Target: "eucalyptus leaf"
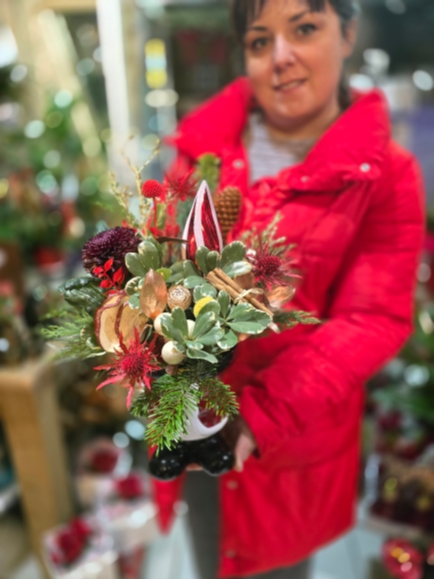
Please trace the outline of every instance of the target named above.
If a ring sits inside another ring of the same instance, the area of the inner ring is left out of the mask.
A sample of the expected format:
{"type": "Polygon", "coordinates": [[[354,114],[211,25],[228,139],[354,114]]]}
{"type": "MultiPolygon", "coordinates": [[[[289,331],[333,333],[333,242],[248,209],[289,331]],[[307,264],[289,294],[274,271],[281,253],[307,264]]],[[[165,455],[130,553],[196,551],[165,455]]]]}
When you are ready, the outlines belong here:
{"type": "Polygon", "coordinates": [[[207,254],[206,262],[208,270],[208,271],[212,271],[213,270],[217,267],[219,266],[220,258],[219,253],[216,251],[210,251],[208,255],[207,254]]]}
{"type": "Polygon", "coordinates": [[[199,270],[191,260],[185,260],[183,263],[183,269],[184,277],[187,278],[191,276],[199,276],[201,275],[199,270]]]}
{"type": "Polygon", "coordinates": [[[246,261],[238,261],[228,264],[222,268],[225,273],[230,277],[233,278],[237,276],[244,275],[251,272],[252,268],[252,265],[246,261]]]}
{"type": "Polygon", "coordinates": [[[212,285],[208,283],[203,284],[195,287],[193,293],[194,301],[197,302],[201,299],[208,296],[214,298],[215,298],[217,294],[217,290],[212,285]]]}
{"type": "Polygon", "coordinates": [[[133,309],[139,309],[140,307],[140,293],[137,292],[130,296],[129,300],[128,301],[129,306],[133,309]]]}
{"type": "Polygon", "coordinates": [[[220,307],[219,303],[215,300],[212,300],[207,303],[201,308],[200,313],[198,317],[199,317],[204,314],[209,312],[213,312],[216,316],[220,316],[220,307]]]}
{"type": "Polygon", "coordinates": [[[196,262],[203,273],[206,276],[209,270],[207,264],[207,257],[210,252],[210,251],[207,247],[203,246],[196,251],[195,258],[196,262]]]}
{"type": "Polygon", "coordinates": [[[183,280],[184,278],[184,277],[183,273],[173,273],[169,278],[165,280],[168,284],[176,284],[183,280]]]}
{"type": "Polygon", "coordinates": [[[194,329],[192,335],[193,339],[200,338],[200,336],[205,334],[215,325],[217,321],[217,315],[213,312],[207,312],[203,313],[201,311],[196,320],[194,329]]]}
{"type": "Polygon", "coordinates": [[[198,338],[198,340],[202,344],[206,346],[212,346],[216,344],[224,337],[225,333],[221,328],[214,326],[210,331],[203,335],[198,338]]]}
{"type": "Polygon", "coordinates": [[[125,292],[126,290],[127,295],[131,296],[135,293],[140,291],[141,285],[143,284],[144,278],[140,277],[135,277],[128,281],[125,287],[125,292]]]}
{"type": "Polygon", "coordinates": [[[184,310],[179,307],[175,307],[171,313],[171,317],[175,328],[181,332],[183,336],[188,337],[188,327],[186,315],[184,310]]]}
{"type": "Polygon", "coordinates": [[[231,301],[231,299],[229,295],[225,290],[221,290],[218,295],[217,299],[220,306],[221,312],[221,314],[224,318],[227,315],[231,301]]]}
{"type": "Polygon", "coordinates": [[[258,322],[238,321],[234,321],[232,322],[228,322],[229,327],[236,332],[240,333],[251,334],[258,334],[262,333],[267,326],[264,327],[264,325],[258,322]]]}
{"type": "Polygon", "coordinates": [[[180,330],[176,327],[173,321],[171,316],[168,314],[163,314],[161,321],[161,326],[165,336],[170,339],[183,344],[185,341],[184,336],[180,330]]]}
{"type": "Polygon", "coordinates": [[[207,361],[213,364],[217,364],[218,363],[218,359],[213,355],[203,350],[187,349],[187,357],[188,357],[192,359],[202,359],[207,361]]]}
{"type": "Polygon", "coordinates": [[[246,248],[244,244],[240,241],[235,241],[224,247],[221,258],[221,263],[220,267],[224,270],[225,267],[236,262],[244,260],[246,252],[246,248]]]}
{"type": "Polygon", "coordinates": [[[202,350],[203,348],[203,343],[199,341],[196,340],[194,341],[187,340],[185,344],[186,344],[187,349],[202,350]]]}
{"type": "Polygon", "coordinates": [[[146,238],[146,240],[152,243],[156,248],[157,249],[160,256],[160,260],[162,260],[163,254],[163,246],[154,238],[150,236],[146,238]]]}
{"type": "Polygon", "coordinates": [[[163,277],[166,282],[172,277],[172,273],[170,269],[168,268],[161,268],[155,271],[158,273],[163,276],[163,277]]]}
{"type": "Polygon", "coordinates": [[[223,350],[229,350],[235,347],[238,343],[238,338],[236,334],[231,330],[229,330],[229,331],[225,333],[224,337],[218,341],[217,345],[223,350]]]}
{"type": "Polygon", "coordinates": [[[157,248],[151,240],[147,239],[139,244],[138,250],[140,256],[140,260],[145,266],[148,270],[153,269],[155,271],[161,267],[161,260],[159,252],[157,248]]]}
{"type": "Polygon", "coordinates": [[[135,276],[141,277],[145,277],[149,270],[144,267],[140,259],[139,254],[135,253],[127,253],[125,257],[125,263],[129,271],[135,276]]]}
{"type": "Polygon", "coordinates": [[[192,289],[196,287],[207,283],[205,279],[202,277],[195,275],[191,275],[184,280],[184,286],[189,289],[192,289]]]}
{"type": "Polygon", "coordinates": [[[182,261],[178,261],[173,264],[172,264],[170,268],[173,274],[180,273],[182,273],[183,275],[184,269],[184,262],[182,261]]]}

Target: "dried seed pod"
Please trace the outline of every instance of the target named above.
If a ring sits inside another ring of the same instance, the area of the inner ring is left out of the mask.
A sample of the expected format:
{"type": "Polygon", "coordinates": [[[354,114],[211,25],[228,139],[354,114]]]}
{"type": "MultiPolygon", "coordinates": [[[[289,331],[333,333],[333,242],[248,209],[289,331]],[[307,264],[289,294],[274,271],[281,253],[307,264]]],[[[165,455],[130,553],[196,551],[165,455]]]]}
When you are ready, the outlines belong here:
{"type": "Polygon", "coordinates": [[[190,290],[181,285],[177,285],[172,287],[168,291],[168,304],[171,310],[175,308],[175,307],[179,307],[185,311],[192,303],[192,298],[190,290]]]}
{"type": "Polygon", "coordinates": [[[231,230],[238,220],[241,207],[242,197],[240,190],[235,187],[227,187],[215,195],[214,202],[216,211],[222,232],[222,234],[224,241],[231,230]]]}

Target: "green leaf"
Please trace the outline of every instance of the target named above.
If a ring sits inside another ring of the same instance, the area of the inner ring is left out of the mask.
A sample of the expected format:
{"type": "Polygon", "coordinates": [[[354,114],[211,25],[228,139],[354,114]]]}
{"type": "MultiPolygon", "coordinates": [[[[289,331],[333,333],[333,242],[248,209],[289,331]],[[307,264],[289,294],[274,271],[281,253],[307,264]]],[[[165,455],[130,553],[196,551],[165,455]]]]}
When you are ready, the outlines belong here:
{"type": "Polygon", "coordinates": [[[218,363],[218,359],[213,355],[203,350],[187,349],[187,357],[193,359],[202,359],[207,361],[213,364],[217,364],[218,363]]]}
{"type": "Polygon", "coordinates": [[[129,271],[135,276],[141,277],[145,277],[149,270],[149,268],[145,268],[141,260],[140,259],[139,254],[135,253],[127,253],[125,257],[125,263],[129,271]]]}
{"type": "Polygon", "coordinates": [[[179,307],[175,307],[171,313],[172,320],[175,328],[181,332],[183,336],[188,337],[188,327],[186,315],[184,310],[179,307]]]}
{"type": "Polygon", "coordinates": [[[197,317],[199,317],[204,314],[209,312],[213,312],[216,316],[216,317],[220,315],[220,307],[219,303],[215,300],[213,300],[204,305],[200,311],[199,316],[197,317]]]}
{"type": "Polygon", "coordinates": [[[139,292],[141,287],[143,283],[143,278],[141,277],[135,277],[130,280],[127,283],[125,287],[125,292],[126,290],[127,295],[132,296],[134,293],[139,292]]]}
{"type": "Polygon", "coordinates": [[[147,239],[140,243],[138,249],[141,263],[146,267],[148,271],[152,269],[155,271],[161,267],[161,261],[159,252],[157,248],[151,240],[147,239]]]}
{"type": "Polygon", "coordinates": [[[205,279],[196,275],[194,275],[187,277],[184,281],[184,286],[189,289],[193,289],[197,286],[202,285],[207,283],[205,279]]]}
{"type": "Polygon", "coordinates": [[[200,272],[199,270],[191,260],[187,260],[183,262],[183,269],[184,277],[187,278],[191,276],[201,276],[200,272]]]}
{"type": "Polygon", "coordinates": [[[182,261],[178,261],[173,264],[172,264],[170,268],[173,274],[182,273],[183,275],[184,269],[184,262],[182,261]]]}
{"type": "Polygon", "coordinates": [[[174,323],[170,314],[162,314],[161,322],[161,326],[165,336],[169,339],[183,344],[185,341],[183,333],[176,327],[174,323]]]}
{"type": "Polygon", "coordinates": [[[232,307],[229,313],[227,320],[228,325],[236,332],[256,334],[260,333],[265,330],[272,321],[271,316],[264,312],[255,308],[249,304],[242,303],[232,307]]]}
{"type": "Polygon", "coordinates": [[[207,275],[208,271],[207,261],[207,257],[210,252],[210,251],[207,247],[203,246],[196,251],[195,258],[198,265],[200,269],[203,273],[205,275],[207,275]]]}
{"type": "Polygon", "coordinates": [[[220,257],[218,252],[216,251],[210,251],[206,258],[206,263],[208,270],[208,272],[213,270],[217,267],[219,266],[220,257]]]}
{"type": "Polygon", "coordinates": [[[202,350],[203,348],[203,344],[200,342],[196,340],[194,341],[187,340],[186,343],[187,349],[202,350]]]}
{"type": "Polygon", "coordinates": [[[208,283],[203,284],[195,287],[193,293],[194,301],[197,302],[204,297],[211,296],[209,297],[215,298],[217,294],[217,290],[212,285],[208,283]]]}
{"type": "Polygon", "coordinates": [[[262,333],[267,326],[264,327],[262,323],[256,322],[239,321],[239,322],[236,321],[232,322],[228,322],[229,327],[233,330],[239,333],[252,334],[258,334],[262,333]]]}
{"type": "Polygon", "coordinates": [[[170,269],[168,268],[161,268],[155,271],[158,273],[163,276],[163,277],[166,282],[172,277],[172,273],[170,269]]]}
{"type": "Polygon", "coordinates": [[[165,281],[169,284],[176,284],[183,280],[184,278],[183,273],[176,273],[172,275],[166,280],[165,281]]]}
{"type": "Polygon", "coordinates": [[[192,335],[193,339],[199,338],[206,333],[215,325],[217,321],[217,315],[213,312],[208,312],[202,313],[202,309],[196,321],[193,333],[192,335]]]}
{"type": "Polygon", "coordinates": [[[206,346],[212,346],[218,343],[222,339],[225,334],[224,330],[220,328],[215,326],[208,332],[202,336],[198,337],[198,341],[202,344],[206,346]]]}
{"type": "Polygon", "coordinates": [[[129,306],[133,309],[139,309],[140,307],[140,293],[137,292],[130,296],[129,301],[128,299],[129,306]]]}
{"type": "Polygon", "coordinates": [[[229,331],[225,333],[224,337],[218,341],[217,345],[223,350],[229,350],[235,347],[238,343],[238,338],[236,334],[231,330],[229,330],[229,331]]]}
{"type": "Polygon", "coordinates": [[[154,238],[150,236],[146,238],[146,241],[148,241],[152,243],[156,248],[160,256],[160,260],[162,260],[163,256],[163,246],[154,238]]]}
{"type": "Polygon", "coordinates": [[[246,261],[238,261],[229,264],[222,268],[225,273],[231,278],[249,273],[250,273],[252,269],[252,265],[246,261]]]}
{"type": "Polygon", "coordinates": [[[221,263],[220,267],[224,270],[225,266],[227,266],[236,262],[244,260],[246,252],[246,248],[244,244],[240,241],[235,241],[230,244],[224,247],[221,258],[221,263]]]}
{"type": "Polygon", "coordinates": [[[231,301],[229,294],[225,291],[221,290],[218,295],[217,299],[219,304],[220,304],[221,314],[224,318],[227,315],[231,301]]]}

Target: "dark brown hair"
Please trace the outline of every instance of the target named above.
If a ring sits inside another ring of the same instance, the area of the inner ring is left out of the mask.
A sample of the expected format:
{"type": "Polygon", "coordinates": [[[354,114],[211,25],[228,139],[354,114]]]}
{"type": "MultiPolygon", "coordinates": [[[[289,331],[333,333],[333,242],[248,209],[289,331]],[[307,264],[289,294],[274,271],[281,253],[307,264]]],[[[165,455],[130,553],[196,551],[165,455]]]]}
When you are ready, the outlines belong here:
{"type": "MultiPolygon", "coordinates": [[[[236,33],[239,39],[242,40],[246,32],[248,26],[261,12],[267,1],[268,0],[232,0],[232,15],[236,33]]],[[[357,15],[358,11],[356,3],[352,0],[328,0],[330,4],[341,20],[343,33],[351,20],[357,15]]],[[[326,0],[305,0],[307,4],[312,11],[320,12],[325,10],[326,0]]]]}
{"type": "MultiPolygon", "coordinates": [[[[232,0],[232,17],[236,34],[239,40],[243,41],[244,36],[249,25],[261,12],[268,0],[232,0]]],[[[341,22],[342,33],[345,35],[346,30],[349,23],[358,13],[358,7],[355,0],[328,0],[330,4],[340,18],[341,22]]],[[[339,100],[342,109],[346,109],[350,104],[350,93],[344,76],[339,84],[339,100]]],[[[305,0],[307,4],[312,11],[320,12],[325,10],[326,0],[305,0]]]]}

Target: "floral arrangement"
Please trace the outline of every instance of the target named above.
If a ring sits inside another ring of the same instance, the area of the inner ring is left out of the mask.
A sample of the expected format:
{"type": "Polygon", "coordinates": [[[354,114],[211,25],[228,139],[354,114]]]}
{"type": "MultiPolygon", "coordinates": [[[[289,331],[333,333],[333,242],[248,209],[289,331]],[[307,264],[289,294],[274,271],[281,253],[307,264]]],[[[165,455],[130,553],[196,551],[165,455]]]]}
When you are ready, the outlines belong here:
{"type": "MultiPolygon", "coordinates": [[[[108,374],[98,388],[111,384],[119,384],[127,389],[127,405],[133,415],[150,419],[145,435],[150,445],[168,449],[181,440],[192,417],[204,410],[214,415],[216,420],[237,414],[237,404],[234,392],[218,379],[218,374],[230,361],[232,353],[239,342],[249,337],[293,327],[299,323],[309,324],[318,322],[307,313],[283,308],[293,295],[290,248],[285,238],[276,238],[277,219],[264,232],[252,231],[244,238],[225,245],[212,194],[205,180],[197,187],[197,177],[209,176],[210,181],[217,182],[218,159],[206,154],[201,160],[198,170],[176,178],[166,178],[164,184],[154,180],[141,181],[141,169],[129,164],[135,177],[140,206],[134,215],[131,209],[133,193],[126,187],[122,189],[114,181],[113,190],[122,210],[124,221],[122,226],[101,230],[84,245],[82,253],[83,265],[89,275],[71,280],[61,290],[69,306],[61,315],[65,323],[47,328],[45,335],[50,339],[61,339],[66,343],[62,355],[88,357],[109,354],[111,359],[95,368],[108,374]]],[[[224,191],[215,195],[216,205],[224,207],[224,191]]],[[[229,187],[229,204],[241,194],[229,187]]]]}

